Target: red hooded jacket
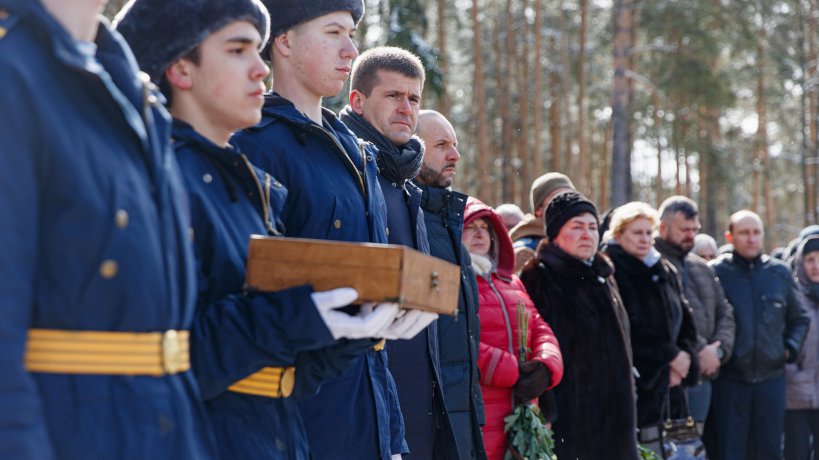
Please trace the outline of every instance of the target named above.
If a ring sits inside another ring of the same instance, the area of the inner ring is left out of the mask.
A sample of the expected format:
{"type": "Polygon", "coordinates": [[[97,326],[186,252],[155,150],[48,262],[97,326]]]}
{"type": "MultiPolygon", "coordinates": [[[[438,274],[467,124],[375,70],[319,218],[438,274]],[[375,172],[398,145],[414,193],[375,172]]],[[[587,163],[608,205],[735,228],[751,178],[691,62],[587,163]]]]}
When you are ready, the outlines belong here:
{"type": "Polygon", "coordinates": [[[556,339],[550,327],[540,316],[521,282],[514,273],[515,257],[512,242],[500,217],[493,209],[479,200],[469,197],[465,212],[465,226],[480,218],[487,218],[493,230],[493,242],[490,255],[496,263],[489,276],[477,274],[480,301],[479,310],[481,329],[479,354],[480,382],[485,405],[486,423],[483,428],[485,446],[489,460],[502,460],[506,449],[506,438],[503,419],[511,413],[514,407],[513,387],[518,379],[519,334],[517,312],[517,303],[522,302],[529,318],[527,340],[527,360],[538,360],[545,364],[551,372],[550,388],[558,384],[563,376],[562,356],[556,339]]]}

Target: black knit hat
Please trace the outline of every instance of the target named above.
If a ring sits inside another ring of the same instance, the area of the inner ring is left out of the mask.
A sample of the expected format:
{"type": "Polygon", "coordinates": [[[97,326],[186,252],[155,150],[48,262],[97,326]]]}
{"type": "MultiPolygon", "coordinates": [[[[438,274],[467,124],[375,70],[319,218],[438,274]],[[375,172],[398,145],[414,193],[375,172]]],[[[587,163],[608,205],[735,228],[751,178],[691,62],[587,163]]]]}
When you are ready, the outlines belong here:
{"type": "Polygon", "coordinates": [[[142,70],[149,74],[153,82],[158,84],[162,79],[165,71],[169,66],[195,48],[212,33],[235,21],[246,21],[254,25],[260,33],[263,44],[267,42],[270,22],[267,10],[260,0],[130,0],[116,16],[113,24],[116,29],[128,42],[142,70]]]}
{"type": "Polygon", "coordinates": [[[590,213],[599,221],[597,210],[594,204],[589,201],[585,196],[575,191],[566,191],[555,196],[549,204],[545,212],[545,216],[546,234],[550,241],[553,241],[562,227],[567,222],[574,217],[583,213],[590,213]]]}
{"type": "MultiPolygon", "coordinates": [[[[358,24],[364,13],[364,0],[262,0],[269,10],[275,12],[271,19],[270,40],[286,32],[297,25],[336,11],[349,11],[355,24],[358,24]]],[[[269,42],[262,50],[263,58],[268,59],[270,51],[269,42]]]]}

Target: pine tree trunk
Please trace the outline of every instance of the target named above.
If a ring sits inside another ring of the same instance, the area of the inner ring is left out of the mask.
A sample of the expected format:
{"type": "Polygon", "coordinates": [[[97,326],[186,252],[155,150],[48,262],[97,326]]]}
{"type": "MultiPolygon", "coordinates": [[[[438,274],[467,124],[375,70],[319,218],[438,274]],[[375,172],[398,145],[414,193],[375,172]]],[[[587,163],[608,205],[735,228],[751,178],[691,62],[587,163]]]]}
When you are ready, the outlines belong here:
{"type": "Polygon", "coordinates": [[[631,194],[630,147],[628,143],[630,93],[626,73],[629,62],[628,52],[632,45],[633,12],[634,0],[616,0],[614,12],[614,76],[612,106],[612,135],[611,202],[611,206],[618,206],[630,202],[631,194]]]}
{"type": "MultiPolygon", "coordinates": [[[[771,196],[769,172],[770,168],[768,146],[767,123],[767,112],[765,102],[766,93],[765,89],[766,35],[765,29],[761,26],[757,32],[757,73],[757,97],[756,106],[758,121],[755,143],[754,179],[755,187],[754,199],[755,211],[759,212],[760,207],[764,205],[764,222],[767,227],[773,224],[773,213],[771,196]],[[761,194],[762,204],[759,200],[761,194]]],[[[770,242],[773,228],[769,228],[765,235],[766,243],[770,242]]]]}
{"type": "MultiPolygon", "coordinates": [[[[519,40],[524,42],[517,60],[518,66],[518,121],[519,127],[517,147],[518,160],[519,164],[517,177],[518,181],[518,198],[513,198],[514,202],[522,204],[528,201],[530,184],[529,145],[529,101],[530,97],[529,90],[529,33],[528,21],[525,15],[521,15],[521,36],[519,40]]],[[[520,0],[520,11],[526,11],[528,4],[528,0],[520,0]]]]}
{"type": "MultiPolygon", "coordinates": [[[[442,75],[446,76],[449,75],[448,68],[447,45],[447,38],[448,28],[446,25],[446,0],[437,0],[437,18],[438,22],[437,27],[438,63],[442,75]]],[[[448,79],[444,77],[442,92],[439,98],[438,105],[438,111],[448,118],[450,115],[450,100],[448,96],[446,83],[448,79]]]]}
{"type": "Polygon", "coordinates": [[[609,192],[609,183],[608,178],[610,177],[611,159],[612,155],[610,155],[609,142],[612,137],[613,119],[611,119],[606,125],[604,129],[604,138],[601,151],[602,157],[602,166],[600,172],[599,184],[600,192],[600,196],[598,204],[600,210],[612,208],[609,192]]]}
{"type": "Polygon", "coordinates": [[[499,55],[503,63],[503,72],[498,81],[501,88],[502,147],[501,145],[503,162],[502,169],[502,193],[501,200],[505,203],[513,199],[514,193],[511,161],[514,156],[514,144],[513,140],[514,122],[512,118],[511,105],[512,97],[511,86],[513,82],[512,75],[512,60],[516,53],[516,48],[513,15],[513,0],[506,0],[504,15],[506,23],[505,32],[505,49],[499,55]]]}
{"type": "MultiPolygon", "coordinates": [[[[507,82],[503,79],[504,71],[504,65],[502,45],[500,33],[501,25],[503,18],[502,11],[500,10],[494,15],[493,30],[493,41],[495,80],[495,91],[497,95],[497,103],[500,107],[493,111],[497,118],[493,124],[493,153],[491,156],[492,162],[491,169],[493,173],[490,175],[492,194],[491,202],[496,203],[503,202],[503,178],[498,176],[496,164],[497,158],[504,159],[503,130],[504,119],[503,114],[504,107],[508,105],[507,88],[507,82]],[[500,126],[500,133],[494,128],[500,126]]],[[[500,172],[502,177],[503,169],[501,165],[500,172]]]]}
{"type": "Polygon", "coordinates": [[[585,128],[585,104],[586,70],[586,34],[588,19],[588,0],[580,0],[579,3],[581,21],[579,35],[578,76],[577,114],[577,128],[579,175],[579,187],[584,193],[588,193],[591,186],[590,174],[589,170],[590,166],[588,157],[585,128]]]}
{"type": "MultiPolygon", "coordinates": [[[[545,166],[545,145],[543,133],[543,88],[542,35],[542,0],[534,0],[534,10],[535,14],[534,21],[534,94],[533,121],[532,125],[534,132],[534,147],[532,151],[534,154],[528,166],[534,171],[539,171],[541,167],[545,166]]],[[[524,205],[527,201],[523,200],[520,205],[524,205]]],[[[527,182],[526,187],[531,186],[527,182]]]]}
{"type": "Polygon", "coordinates": [[[660,126],[659,107],[659,97],[657,91],[653,89],[652,94],[653,106],[653,120],[657,149],[657,168],[655,180],[655,192],[656,206],[659,207],[663,198],[663,191],[662,168],[663,163],[662,158],[662,150],[660,126]]]}
{"type": "MultiPolygon", "coordinates": [[[[813,86],[808,93],[808,112],[807,121],[809,134],[808,153],[813,152],[814,161],[809,162],[808,175],[808,181],[810,188],[808,195],[808,220],[805,225],[818,223],[817,214],[817,171],[819,171],[815,161],[819,156],[819,112],[817,112],[817,101],[819,97],[819,86],[813,86]]],[[[807,59],[810,64],[806,70],[806,80],[811,81],[816,81],[819,62],[817,62],[817,46],[816,29],[817,13],[815,0],[808,0],[808,12],[806,16],[806,34],[808,53],[807,59]]]]}
{"type": "MultiPolygon", "coordinates": [[[[562,101],[561,80],[560,74],[557,70],[558,66],[553,63],[550,68],[550,95],[551,103],[549,109],[549,120],[550,142],[551,153],[550,158],[550,171],[562,171],[561,129],[560,116],[562,101]]],[[[558,54],[557,45],[557,41],[553,36],[549,38],[550,50],[550,56],[555,56],[558,54]]]]}
{"type": "Polygon", "coordinates": [[[489,200],[489,170],[490,148],[487,136],[487,122],[486,93],[484,79],[484,69],[481,36],[481,24],[478,18],[480,9],[479,0],[472,0],[471,16],[473,31],[473,37],[472,42],[474,54],[474,86],[475,108],[477,121],[476,134],[476,141],[478,162],[477,173],[478,194],[482,200],[489,200]]]}
{"type": "Polygon", "coordinates": [[[562,153],[564,161],[561,162],[564,170],[562,171],[571,177],[576,179],[574,170],[573,151],[573,126],[571,112],[568,108],[570,104],[569,102],[570,86],[570,67],[569,52],[570,42],[565,17],[565,10],[561,1],[559,16],[559,27],[561,42],[560,56],[561,62],[561,80],[560,89],[564,97],[561,98],[561,102],[560,111],[564,120],[563,127],[564,140],[563,145],[564,152],[562,153]]]}
{"type": "Polygon", "coordinates": [[[721,133],[719,123],[720,117],[720,113],[718,109],[710,109],[707,124],[707,130],[709,141],[709,146],[706,159],[701,162],[700,182],[701,184],[700,196],[705,205],[705,209],[703,214],[705,222],[703,223],[704,231],[710,235],[718,235],[717,222],[717,215],[720,189],[717,185],[719,166],[719,160],[716,154],[715,146],[721,144],[721,133]]]}

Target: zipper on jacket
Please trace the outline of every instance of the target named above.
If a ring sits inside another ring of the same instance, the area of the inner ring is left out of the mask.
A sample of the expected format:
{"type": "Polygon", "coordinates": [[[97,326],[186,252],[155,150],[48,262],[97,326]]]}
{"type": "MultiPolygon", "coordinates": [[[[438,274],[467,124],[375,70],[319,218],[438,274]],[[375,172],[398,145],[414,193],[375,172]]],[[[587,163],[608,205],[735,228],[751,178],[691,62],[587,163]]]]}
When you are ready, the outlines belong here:
{"type": "Polygon", "coordinates": [[[269,174],[265,173],[265,184],[264,189],[258,178],[250,162],[244,154],[240,154],[241,157],[245,165],[257,188],[260,198],[264,223],[266,229],[270,235],[281,236],[281,233],[274,227],[270,214],[270,200],[271,178],[269,174]]]}
{"type": "Polygon", "coordinates": [[[505,302],[503,298],[495,286],[491,278],[491,272],[485,279],[490,287],[498,298],[500,302],[507,329],[508,349],[511,354],[515,355],[511,322],[507,311],[505,302]]]}
{"type": "MultiPolygon", "coordinates": [[[[752,374],[751,379],[752,383],[757,383],[757,349],[756,345],[757,341],[757,317],[756,306],[754,300],[755,295],[754,295],[753,272],[749,270],[748,274],[749,282],[751,289],[752,296],[751,300],[753,327],[752,357],[752,374]]],[[[762,302],[761,306],[763,311],[759,312],[764,314],[764,304],[766,300],[766,295],[762,294],[761,298],[762,302]]],[[[753,269],[753,263],[751,263],[751,269],[753,269]]]]}
{"type": "MultiPolygon", "coordinates": [[[[505,302],[501,295],[491,280],[492,275],[491,273],[485,278],[488,284],[500,301],[501,308],[505,320],[507,332],[508,346],[509,351],[513,356],[517,357],[514,350],[512,330],[511,323],[505,302]]],[[[515,407],[515,399],[514,392],[510,395],[512,407],[515,407]]]]}

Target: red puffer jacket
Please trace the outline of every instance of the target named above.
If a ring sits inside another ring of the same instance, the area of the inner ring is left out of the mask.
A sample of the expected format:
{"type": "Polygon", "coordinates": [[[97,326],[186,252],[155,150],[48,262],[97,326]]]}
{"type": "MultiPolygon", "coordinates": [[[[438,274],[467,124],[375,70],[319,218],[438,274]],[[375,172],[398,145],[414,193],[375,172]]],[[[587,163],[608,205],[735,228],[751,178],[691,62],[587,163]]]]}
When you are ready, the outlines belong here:
{"type": "Polygon", "coordinates": [[[489,206],[471,197],[466,204],[465,225],[478,218],[486,218],[490,221],[494,238],[490,254],[497,263],[492,273],[477,276],[480,297],[479,314],[481,325],[479,364],[481,375],[481,388],[485,405],[486,423],[483,428],[484,439],[488,460],[502,460],[506,449],[506,438],[503,419],[511,413],[514,407],[513,387],[518,379],[519,335],[517,313],[517,305],[521,301],[529,318],[528,327],[527,360],[537,360],[543,362],[551,372],[550,388],[558,384],[563,376],[562,358],[557,341],[550,327],[540,316],[520,280],[514,274],[514,257],[513,245],[500,217],[489,206]]]}

